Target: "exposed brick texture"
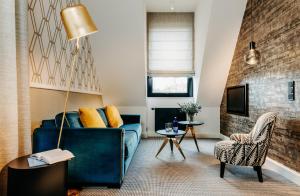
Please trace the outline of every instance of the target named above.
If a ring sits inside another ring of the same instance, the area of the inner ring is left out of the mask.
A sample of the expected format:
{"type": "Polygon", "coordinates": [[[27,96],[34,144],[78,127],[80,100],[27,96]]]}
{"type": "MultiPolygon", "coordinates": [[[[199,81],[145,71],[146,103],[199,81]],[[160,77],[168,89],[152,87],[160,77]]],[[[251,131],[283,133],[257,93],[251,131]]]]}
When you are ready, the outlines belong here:
{"type": "Polygon", "coordinates": [[[253,0],[254,32],[254,40],[257,44],[257,48],[261,53],[261,64],[254,66],[250,66],[244,63],[243,57],[248,49],[248,44],[250,40],[250,34],[251,30],[250,25],[250,1],[248,1],[238,39],[227,82],[226,87],[249,83],[249,117],[243,117],[226,113],[226,91],[225,89],[221,106],[221,133],[228,136],[233,133],[240,132],[250,132],[258,117],[265,112],[270,111],[274,111],[279,113],[278,119],[273,134],[268,156],[273,159],[299,172],[300,172],[300,0],[253,0]],[[296,101],[289,101],[287,96],[288,88],[288,81],[296,81],[296,101]]]}

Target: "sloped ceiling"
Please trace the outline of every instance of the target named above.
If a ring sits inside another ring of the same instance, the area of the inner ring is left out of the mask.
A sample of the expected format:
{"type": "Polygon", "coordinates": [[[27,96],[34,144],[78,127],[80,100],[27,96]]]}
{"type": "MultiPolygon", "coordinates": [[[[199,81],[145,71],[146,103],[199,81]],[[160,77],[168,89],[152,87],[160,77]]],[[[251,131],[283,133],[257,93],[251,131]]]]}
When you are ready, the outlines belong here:
{"type": "MultiPolygon", "coordinates": [[[[207,29],[207,33],[205,35],[205,43],[203,40],[199,47],[202,49],[198,55],[202,55],[196,66],[200,67],[197,78],[199,76],[198,85],[198,94],[197,99],[203,106],[212,107],[216,107],[220,106],[221,101],[227,78],[234,52],[247,1],[248,0],[228,0],[224,1],[216,0],[212,0],[209,21],[205,27],[198,23],[198,28],[202,28],[207,29]]],[[[199,5],[197,12],[202,12],[206,10],[201,10],[204,6],[199,5]]],[[[201,1],[203,4],[205,1],[201,1]]]]}
{"type": "Polygon", "coordinates": [[[99,28],[99,32],[91,36],[92,46],[94,50],[95,64],[98,68],[102,83],[103,95],[104,104],[112,103],[119,106],[146,106],[146,31],[146,11],[163,11],[169,9],[170,2],[175,2],[175,11],[195,11],[196,21],[195,38],[197,43],[195,43],[195,57],[196,77],[195,87],[196,91],[195,96],[203,106],[214,107],[218,107],[220,104],[235,47],[247,0],[175,0],[175,1],[163,0],[89,0],[80,1],[86,5],[99,28]]]}
{"type": "Polygon", "coordinates": [[[146,10],[149,12],[168,12],[172,11],[179,12],[193,12],[195,11],[200,0],[145,0],[145,2],[146,10]],[[175,10],[171,10],[171,7],[175,8],[173,9],[175,10]]]}
{"type": "Polygon", "coordinates": [[[141,0],[81,0],[88,8],[90,13],[99,29],[99,31],[91,36],[93,47],[95,65],[97,65],[102,85],[103,97],[103,101],[105,105],[111,103],[120,106],[146,106],[146,82],[145,78],[146,70],[145,46],[146,42],[146,14],[143,1],[141,0]]]}

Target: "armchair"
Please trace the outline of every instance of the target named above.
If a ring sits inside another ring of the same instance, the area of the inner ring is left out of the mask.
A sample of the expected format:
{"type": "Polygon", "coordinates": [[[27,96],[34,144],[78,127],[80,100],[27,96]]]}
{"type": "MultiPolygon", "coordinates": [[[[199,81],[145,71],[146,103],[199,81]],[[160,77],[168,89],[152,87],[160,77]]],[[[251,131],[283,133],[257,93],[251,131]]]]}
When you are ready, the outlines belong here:
{"type": "Polygon", "coordinates": [[[263,182],[262,172],[261,167],[264,164],[267,154],[271,139],[272,132],[274,128],[276,119],[276,113],[268,112],[260,116],[251,132],[248,134],[232,134],[229,141],[220,141],[215,145],[214,154],[217,159],[220,160],[220,177],[223,178],[224,176],[225,165],[228,164],[244,166],[252,166],[257,173],[259,182],[263,182]]]}

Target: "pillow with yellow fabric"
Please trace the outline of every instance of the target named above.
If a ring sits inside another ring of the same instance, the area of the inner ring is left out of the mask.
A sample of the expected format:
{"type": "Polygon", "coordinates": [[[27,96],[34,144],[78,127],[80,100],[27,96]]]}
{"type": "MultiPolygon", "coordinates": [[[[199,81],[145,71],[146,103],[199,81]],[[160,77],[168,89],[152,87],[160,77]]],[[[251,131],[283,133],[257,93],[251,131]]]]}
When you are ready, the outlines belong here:
{"type": "Polygon", "coordinates": [[[113,105],[108,105],[110,106],[106,106],[105,111],[109,124],[112,128],[118,128],[123,125],[123,121],[117,108],[113,105]]]}
{"type": "Polygon", "coordinates": [[[106,126],[100,115],[97,111],[96,109],[92,108],[81,108],[80,107],[79,112],[80,119],[82,123],[85,128],[106,128],[106,126]]]}

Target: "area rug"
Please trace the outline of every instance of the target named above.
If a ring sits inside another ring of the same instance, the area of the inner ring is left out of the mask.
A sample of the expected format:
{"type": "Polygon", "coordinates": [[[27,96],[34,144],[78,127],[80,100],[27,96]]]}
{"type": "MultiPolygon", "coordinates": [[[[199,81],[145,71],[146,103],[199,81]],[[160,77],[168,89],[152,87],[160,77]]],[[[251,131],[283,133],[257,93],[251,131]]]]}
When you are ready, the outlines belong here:
{"type": "Polygon", "coordinates": [[[200,151],[198,153],[193,140],[185,138],[181,144],[186,158],[185,160],[174,146],[173,154],[170,150],[170,145],[166,146],[156,159],[155,155],[162,142],[162,138],[157,139],[144,139],[139,146],[126,175],[121,189],[110,189],[103,187],[95,187],[83,188],[79,193],[80,196],[94,196],[98,195],[109,196],[117,196],[121,195],[132,196],[177,196],[185,195],[189,196],[200,195],[228,195],[232,196],[239,195],[300,195],[300,187],[278,174],[269,170],[263,169],[264,183],[258,182],[256,172],[250,167],[246,167],[226,166],[224,179],[219,178],[219,161],[213,157],[214,144],[219,140],[205,139],[198,140],[200,151]]]}

